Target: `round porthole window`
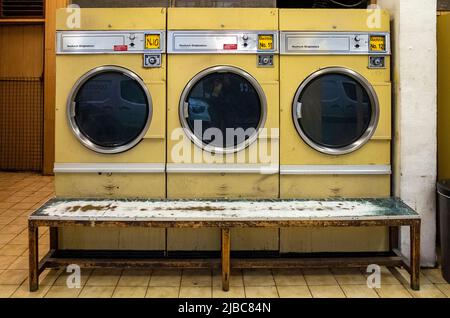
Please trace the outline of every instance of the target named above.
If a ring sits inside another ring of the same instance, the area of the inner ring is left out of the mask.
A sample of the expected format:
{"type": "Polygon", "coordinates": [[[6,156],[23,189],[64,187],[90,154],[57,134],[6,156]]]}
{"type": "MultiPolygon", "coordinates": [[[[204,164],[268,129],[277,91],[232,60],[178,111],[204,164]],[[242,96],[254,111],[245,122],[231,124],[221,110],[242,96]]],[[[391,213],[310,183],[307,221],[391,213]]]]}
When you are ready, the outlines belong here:
{"type": "Polygon", "coordinates": [[[152,103],[150,94],[145,84],[139,76],[127,69],[114,66],[106,66],[94,69],[81,77],[75,85],[68,99],[68,116],[70,125],[75,135],[83,145],[94,151],[101,153],[119,153],[130,149],[140,142],[149,128],[152,115],[152,103]]]}
{"type": "Polygon", "coordinates": [[[186,86],[181,96],[179,112],[182,125],[189,138],[198,146],[207,151],[215,153],[230,153],[237,152],[245,148],[256,140],[260,129],[264,126],[267,110],[267,102],[261,86],[250,74],[238,68],[227,66],[217,66],[205,70],[196,75],[186,86]]]}
{"type": "Polygon", "coordinates": [[[293,118],[296,129],[304,141],[310,146],[320,152],[333,155],[347,154],[358,149],[368,142],[375,132],[379,117],[379,102],[372,85],[361,75],[349,69],[334,67],[320,70],[305,80],[298,89],[293,102],[293,118]]]}

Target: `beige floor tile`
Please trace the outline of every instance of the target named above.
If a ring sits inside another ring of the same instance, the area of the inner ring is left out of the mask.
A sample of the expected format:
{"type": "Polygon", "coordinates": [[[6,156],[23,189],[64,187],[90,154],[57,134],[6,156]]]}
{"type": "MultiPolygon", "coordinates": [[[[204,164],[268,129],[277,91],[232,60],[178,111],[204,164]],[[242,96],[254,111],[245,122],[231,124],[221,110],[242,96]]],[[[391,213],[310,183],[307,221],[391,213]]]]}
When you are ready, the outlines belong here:
{"type": "Polygon", "coordinates": [[[262,269],[259,269],[255,270],[244,270],[243,277],[244,275],[244,283],[245,287],[271,286],[275,286],[275,281],[272,275],[271,270],[262,269]]]}
{"type": "Polygon", "coordinates": [[[120,278],[122,270],[110,269],[95,269],[89,277],[86,283],[86,286],[90,286],[103,287],[107,286],[111,287],[115,287],[117,284],[120,278]]]}
{"type": "Polygon", "coordinates": [[[115,298],[144,298],[146,294],[147,288],[147,287],[139,287],[134,286],[136,287],[116,287],[116,289],[115,289],[112,297],[115,298]]]}
{"type": "MultiPolygon", "coordinates": [[[[385,267],[381,267],[381,284],[384,285],[401,285],[401,281],[396,278],[389,269],[385,267]]],[[[363,274],[366,279],[372,273],[367,273],[364,271],[363,270],[363,274]]]]}
{"type": "Polygon", "coordinates": [[[375,290],[381,298],[411,298],[412,296],[404,286],[400,284],[401,285],[390,285],[383,284],[382,283],[381,288],[375,290]]]}
{"type": "MultiPolygon", "coordinates": [[[[45,269],[39,276],[39,286],[52,286],[60,275],[61,271],[63,270],[53,269],[45,269]]],[[[27,278],[23,284],[27,284],[29,283],[28,276],[27,278]]]]}
{"type": "Polygon", "coordinates": [[[212,287],[181,287],[179,297],[182,298],[211,298],[212,296],[212,287]]]}
{"type": "MultiPolygon", "coordinates": [[[[123,271],[122,275],[118,283],[118,286],[131,287],[147,287],[149,283],[151,275],[151,270],[128,270],[128,269],[123,271]]],[[[144,294],[145,296],[145,291],[144,294]]]]}
{"type": "Polygon", "coordinates": [[[40,285],[38,290],[34,292],[30,292],[29,290],[29,286],[28,281],[25,281],[14,293],[11,297],[14,298],[43,298],[48,292],[51,286],[47,285],[46,286],[42,285],[40,285]]]}
{"type": "Polygon", "coordinates": [[[148,298],[178,298],[180,288],[178,287],[149,287],[147,290],[145,297],[148,298]]]}
{"type": "Polygon", "coordinates": [[[171,270],[157,270],[153,271],[152,276],[151,275],[149,286],[155,286],[174,287],[178,287],[180,286],[181,278],[181,271],[179,270],[175,270],[169,269],[171,270]]]}
{"type": "Polygon", "coordinates": [[[20,245],[16,244],[6,244],[0,251],[0,256],[18,256],[22,255],[27,251],[28,247],[27,245],[21,244],[20,245]]]}
{"type": "Polygon", "coordinates": [[[18,257],[16,256],[0,256],[0,269],[3,270],[7,269],[18,257]]]}
{"type": "Polygon", "coordinates": [[[195,286],[204,287],[211,287],[212,285],[212,275],[210,270],[183,270],[182,274],[181,285],[183,287],[197,287],[195,286]]]}
{"type": "Polygon", "coordinates": [[[278,292],[280,297],[283,298],[311,298],[312,296],[308,286],[281,286],[277,285],[278,292]]]}
{"type": "Polygon", "coordinates": [[[0,298],[8,298],[17,290],[19,286],[17,285],[0,285],[0,298]]]}
{"type": "Polygon", "coordinates": [[[432,284],[425,284],[420,286],[420,290],[418,291],[412,290],[409,286],[405,286],[409,292],[415,298],[447,298],[447,296],[439,289],[436,286],[432,284]]]}
{"type": "Polygon", "coordinates": [[[0,230],[0,234],[18,234],[23,231],[26,227],[22,225],[7,225],[0,230]]]}
{"type": "Polygon", "coordinates": [[[230,285],[230,290],[226,292],[221,289],[223,288],[218,286],[213,288],[212,293],[213,298],[245,298],[245,291],[243,286],[235,286],[231,287],[230,285]]]}
{"type": "MultiPolygon", "coordinates": [[[[230,279],[230,287],[243,287],[244,285],[243,278],[243,274],[241,270],[231,270],[230,279]]],[[[220,271],[214,271],[213,276],[213,287],[221,287],[222,285],[222,276],[220,271]]]]}
{"type": "Polygon", "coordinates": [[[85,286],[82,290],[78,297],[81,298],[111,298],[113,294],[115,287],[107,286],[85,286]]]}
{"type": "Polygon", "coordinates": [[[446,282],[442,275],[441,270],[442,269],[436,268],[434,269],[422,269],[422,272],[432,283],[437,284],[446,283],[446,282]]]}
{"type": "Polygon", "coordinates": [[[345,295],[340,286],[336,285],[315,285],[313,286],[309,286],[313,298],[345,298],[345,295]]]}
{"type": "Polygon", "coordinates": [[[28,271],[26,270],[5,270],[0,276],[0,286],[1,284],[8,285],[20,285],[27,279],[28,275],[28,271]]]}
{"type": "Polygon", "coordinates": [[[305,270],[303,271],[304,277],[306,281],[309,286],[316,286],[325,285],[329,286],[334,285],[338,285],[338,284],[332,273],[327,269],[313,269],[309,270],[305,270]]]}
{"type": "MultiPolygon", "coordinates": [[[[400,282],[401,284],[406,285],[404,286],[410,285],[410,276],[406,269],[401,268],[397,268],[396,270],[398,273],[398,275],[394,275],[400,282]]],[[[420,285],[431,284],[433,283],[421,272],[420,275],[420,285]]]]}
{"type": "Polygon", "coordinates": [[[0,214],[0,225],[6,225],[13,221],[14,219],[13,217],[9,217],[1,216],[0,214]]]}
{"type": "Polygon", "coordinates": [[[268,286],[248,287],[246,284],[245,289],[246,298],[279,298],[278,292],[275,286],[268,286]]]}
{"type": "Polygon", "coordinates": [[[379,297],[375,290],[368,287],[366,284],[362,285],[356,285],[353,284],[349,285],[341,285],[341,287],[345,294],[347,298],[379,298],[379,297]]]}
{"type": "Polygon", "coordinates": [[[77,298],[80,293],[82,289],[80,288],[69,288],[65,286],[52,286],[48,291],[46,295],[45,294],[45,298],[77,298]]]}
{"type": "Polygon", "coordinates": [[[366,284],[367,280],[365,276],[361,274],[360,270],[356,269],[357,270],[335,270],[331,271],[333,272],[335,278],[340,285],[361,285],[366,284]]]}
{"type": "MultiPolygon", "coordinates": [[[[67,280],[69,276],[73,274],[71,271],[71,273],[67,273],[65,269],[64,269],[58,277],[54,283],[55,286],[67,286],[67,280]]],[[[90,269],[81,269],[81,275],[80,284],[82,288],[86,283],[90,276],[92,272],[92,270],[90,269]]]]}
{"type": "Polygon", "coordinates": [[[15,269],[28,270],[29,262],[29,258],[25,256],[20,256],[22,257],[18,257],[8,268],[9,269],[15,269]]]}
{"type": "Polygon", "coordinates": [[[280,269],[276,270],[273,270],[273,276],[277,286],[302,286],[306,285],[306,281],[301,271],[299,270],[287,270],[280,269]]]}
{"type": "Polygon", "coordinates": [[[450,284],[446,284],[448,283],[444,284],[436,284],[435,286],[443,293],[448,297],[450,298],[450,284]]]}

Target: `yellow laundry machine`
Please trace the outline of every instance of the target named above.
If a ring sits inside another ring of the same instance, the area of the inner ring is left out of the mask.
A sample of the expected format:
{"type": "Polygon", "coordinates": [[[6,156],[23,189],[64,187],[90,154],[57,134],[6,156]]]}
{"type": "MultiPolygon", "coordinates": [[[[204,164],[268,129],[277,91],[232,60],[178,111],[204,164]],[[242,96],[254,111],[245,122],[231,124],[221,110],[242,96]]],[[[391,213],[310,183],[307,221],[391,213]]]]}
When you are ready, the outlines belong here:
{"type": "MultiPolygon", "coordinates": [[[[278,175],[279,157],[278,132],[279,122],[278,13],[278,9],[220,8],[168,8],[168,85],[167,146],[167,196],[171,199],[223,198],[234,199],[277,198],[279,194],[279,179],[278,175]]],[[[218,230],[168,230],[168,250],[196,249],[217,250],[220,242],[218,230]],[[191,240],[186,238],[185,233],[190,233],[191,240]]],[[[275,250],[279,248],[277,231],[253,231],[262,234],[240,239],[236,233],[234,248],[275,250]]]]}
{"type": "MultiPolygon", "coordinates": [[[[347,10],[281,9],[280,15],[280,198],[365,198],[388,197],[391,193],[391,85],[390,62],[390,18],[388,12],[381,10],[347,10]]],[[[282,230],[281,252],[345,250],[382,250],[386,248],[387,234],[385,228],[368,230],[363,229],[331,231],[303,230],[282,230]]]]}
{"type": "MultiPolygon", "coordinates": [[[[56,83],[56,148],[54,172],[57,198],[165,198],[166,124],[166,67],[165,46],[166,8],[129,8],[123,9],[82,9],[78,12],[71,9],[60,9],[57,14],[56,83]]],[[[109,247],[112,239],[97,231],[97,240],[75,235],[65,235],[74,245],[83,247],[94,242],[96,248],[109,247]]],[[[130,243],[119,240],[143,241],[132,237],[140,231],[130,231],[130,235],[115,236],[113,247],[124,247],[130,243]]],[[[145,233],[152,233],[156,246],[163,245],[164,230],[152,230],[145,233]]]]}

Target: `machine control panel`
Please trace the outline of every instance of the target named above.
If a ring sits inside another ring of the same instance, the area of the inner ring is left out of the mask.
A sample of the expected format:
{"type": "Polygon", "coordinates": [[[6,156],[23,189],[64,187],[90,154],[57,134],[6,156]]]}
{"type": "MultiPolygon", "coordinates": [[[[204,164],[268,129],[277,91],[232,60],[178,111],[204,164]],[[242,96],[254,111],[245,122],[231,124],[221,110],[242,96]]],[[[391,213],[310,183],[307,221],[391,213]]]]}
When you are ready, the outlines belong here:
{"type": "Polygon", "coordinates": [[[137,30],[135,31],[63,31],[57,32],[57,54],[123,54],[130,53],[134,54],[145,53],[165,53],[165,31],[159,30],[137,30]]]}
{"type": "Polygon", "coordinates": [[[168,31],[168,53],[177,54],[206,54],[210,53],[217,54],[238,54],[278,53],[278,31],[168,31]]]}
{"type": "Polygon", "coordinates": [[[390,40],[390,33],[365,33],[361,32],[357,33],[339,32],[281,32],[280,37],[280,54],[328,55],[391,55],[390,40]]]}

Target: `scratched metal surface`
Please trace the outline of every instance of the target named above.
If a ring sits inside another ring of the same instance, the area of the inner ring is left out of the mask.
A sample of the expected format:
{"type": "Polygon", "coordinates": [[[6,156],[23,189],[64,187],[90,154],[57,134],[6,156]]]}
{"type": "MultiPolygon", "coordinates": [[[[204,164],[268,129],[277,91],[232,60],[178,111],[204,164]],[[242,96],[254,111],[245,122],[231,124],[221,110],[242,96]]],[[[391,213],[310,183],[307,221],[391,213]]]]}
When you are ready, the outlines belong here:
{"type": "Polygon", "coordinates": [[[74,200],[53,199],[31,215],[30,219],[57,219],[61,218],[79,220],[141,220],[168,221],[225,221],[234,220],[238,221],[247,220],[253,221],[276,220],[329,219],[363,219],[396,218],[419,218],[418,214],[400,200],[395,198],[386,199],[341,199],[319,200],[263,200],[257,201],[235,200],[74,200]]]}

